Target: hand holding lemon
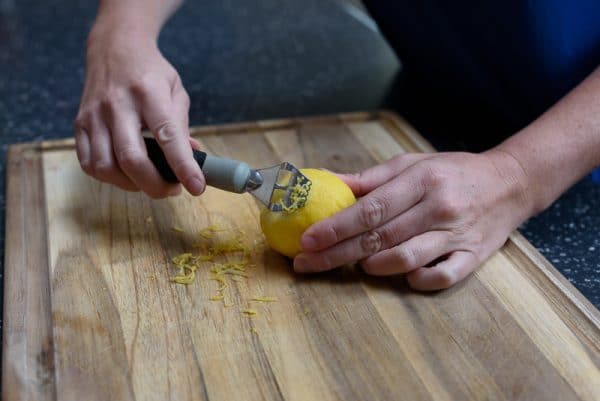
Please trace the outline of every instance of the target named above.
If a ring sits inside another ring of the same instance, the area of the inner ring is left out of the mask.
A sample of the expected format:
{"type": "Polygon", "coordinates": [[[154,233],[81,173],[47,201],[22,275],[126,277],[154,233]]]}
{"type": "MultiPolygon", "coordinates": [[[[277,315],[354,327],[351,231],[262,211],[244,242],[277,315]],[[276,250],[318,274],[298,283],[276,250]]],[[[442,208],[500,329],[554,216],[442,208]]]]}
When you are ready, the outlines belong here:
{"type": "Polygon", "coordinates": [[[263,215],[263,227],[272,246],[290,257],[294,255],[294,271],[306,273],[326,271],[342,265],[359,261],[363,270],[368,274],[381,276],[405,274],[410,287],[421,290],[436,290],[450,287],[468,275],[504,243],[512,230],[531,213],[531,208],[523,189],[528,187],[519,166],[506,153],[490,151],[482,154],[457,153],[403,154],[357,174],[335,176],[325,172],[308,173],[316,190],[308,200],[305,210],[296,215],[263,215]],[[359,198],[355,203],[351,192],[359,198]]]}

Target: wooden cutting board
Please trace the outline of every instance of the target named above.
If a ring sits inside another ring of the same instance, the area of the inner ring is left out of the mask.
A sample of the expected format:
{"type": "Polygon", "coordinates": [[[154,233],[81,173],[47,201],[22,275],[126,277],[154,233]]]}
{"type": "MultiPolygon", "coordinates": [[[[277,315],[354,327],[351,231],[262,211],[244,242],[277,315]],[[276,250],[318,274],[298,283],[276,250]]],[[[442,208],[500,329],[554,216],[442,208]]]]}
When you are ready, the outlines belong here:
{"type": "MultiPolygon", "coordinates": [[[[518,232],[475,274],[450,290],[429,294],[411,292],[401,278],[372,278],[351,267],[311,277],[294,275],[289,261],[264,247],[258,221],[259,208],[249,195],[235,195],[212,189],[199,198],[185,196],[156,202],[140,194],[126,193],[88,178],[79,169],[72,140],[16,145],[9,150],[2,383],[5,400],[378,400],[600,400],[600,315],[518,232]],[[244,244],[252,249],[247,277],[228,278],[224,301],[210,300],[220,283],[210,280],[211,261],[204,262],[191,285],[180,285],[168,280],[175,274],[170,259],[184,252],[202,253],[202,247],[241,233],[244,244]],[[277,302],[250,301],[257,296],[275,297],[277,302]],[[201,234],[213,224],[224,231],[201,234]],[[242,313],[247,307],[257,311],[255,317],[242,313]]],[[[389,113],[360,113],[320,118],[271,121],[193,129],[194,136],[212,153],[245,160],[254,166],[267,166],[285,159],[299,166],[318,166],[340,171],[356,171],[383,161],[400,152],[431,151],[430,146],[402,120],[389,113]]]]}

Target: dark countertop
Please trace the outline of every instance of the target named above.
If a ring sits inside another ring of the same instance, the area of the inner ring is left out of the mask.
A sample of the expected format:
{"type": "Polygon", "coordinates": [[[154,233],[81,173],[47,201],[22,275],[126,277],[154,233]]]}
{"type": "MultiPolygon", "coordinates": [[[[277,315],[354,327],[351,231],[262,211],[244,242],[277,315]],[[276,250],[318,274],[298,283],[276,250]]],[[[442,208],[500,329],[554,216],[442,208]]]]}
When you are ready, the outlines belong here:
{"type": "MultiPolygon", "coordinates": [[[[279,1],[259,1],[187,2],[168,24],[160,38],[161,49],[178,70],[191,98],[190,123],[194,125],[394,107],[385,100],[399,69],[399,64],[383,40],[357,12],[348,12],[347,3],[333,0],[279,1]]],[[[77,110],[84,73],[83,61],[85,39],[95,13],[95,2],[60,0],[35,1],[31,0],[0,0],[0,170],[0,257],[4,261],[4,213],[6,149],[10,143],[67,137],[71,135],[73,118],[77,110]]],[[[521,231],[591,302],[600,308],[600,186],[588,177],[576,185],[545,212],[523,224],[521,231]]]]}

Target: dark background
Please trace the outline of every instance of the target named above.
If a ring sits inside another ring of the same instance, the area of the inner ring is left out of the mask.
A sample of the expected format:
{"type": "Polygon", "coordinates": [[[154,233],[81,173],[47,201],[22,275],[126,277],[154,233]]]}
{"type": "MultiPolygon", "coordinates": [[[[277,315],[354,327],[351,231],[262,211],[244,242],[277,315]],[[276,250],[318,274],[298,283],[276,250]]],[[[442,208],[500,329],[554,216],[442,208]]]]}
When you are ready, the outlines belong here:
{"type": "MultiPolygon", "coordinates": [[[[352,2],[329,0],[303,0],[220,1],[206,2],[188,0],[179,12],[169,21],[160,38],[160,48],[179,72],[191,98],[190,123],[194,125],[384,108],[393,109],[402,95],[396,84],[401,76],[400,64],[372,23],[352,2]]],[[[0,260],[4,261],[5,178],[6,150],[11,143],[68,137],[72,135],[72,122],[77,110],[84,77],[84,56],[85,40],[95,14],[96,2],[68,0],[0,0],[0,226],[0,260]]],[[[521,231],[595,306],[600,306],[600,187],[588,176],[546,211],[522,225],[521,231]]],[[[451,147],[449,143],[429,137],[436,144],[451,147]]]]}

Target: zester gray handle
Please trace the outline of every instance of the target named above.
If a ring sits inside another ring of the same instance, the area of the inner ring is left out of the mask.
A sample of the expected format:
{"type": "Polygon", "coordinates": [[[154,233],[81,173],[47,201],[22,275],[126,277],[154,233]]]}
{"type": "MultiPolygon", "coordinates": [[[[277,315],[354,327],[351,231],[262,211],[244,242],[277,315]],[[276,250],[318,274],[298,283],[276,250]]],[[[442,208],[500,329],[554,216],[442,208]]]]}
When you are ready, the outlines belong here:
{"type": "Polygon", "coordinates": [[[244,193],[251,171],[250,167],[246,163],[235,160],[206,155],[202,170],[206,179],[207,184],[217,188],[236,193],[244,193]]]}
{"type": "MultiPolygon", "coordinates": [[[[244,193],[251,173],[251,169],[246,163],[230,159],[207,155],[205,152],[194,150],[193,153],[194,158],[202,170],[206,179],[206,183],[211,186],[231,192],[244,193]]],[[[145,137],[144,139],[147,150],[148,156],[164,179],[169,182],[179,182],[167,161],[165,156],[160,147],[154,138],[145,137]]]]}

